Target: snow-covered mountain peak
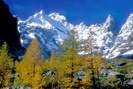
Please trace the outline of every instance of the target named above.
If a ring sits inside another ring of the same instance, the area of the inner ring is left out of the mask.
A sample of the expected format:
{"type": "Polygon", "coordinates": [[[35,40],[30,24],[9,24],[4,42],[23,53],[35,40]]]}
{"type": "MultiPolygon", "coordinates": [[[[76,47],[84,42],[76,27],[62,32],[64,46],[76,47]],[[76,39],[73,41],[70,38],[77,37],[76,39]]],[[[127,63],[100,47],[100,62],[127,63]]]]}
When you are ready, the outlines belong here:
{"type": "Polygon", "coordinates": [[[52,18],[50,19],[52,19],[56,21],[62,22],[66,22],[66,17],[62,15],[61,15],[58,13],[52,13],[48,15],[52,18]]]}
{"type": "Polygon", "coordinates": [[[131,13],[128,18],[127,20],[133,20],[133,13],[131,13]]]}
{"type": "Polygon", "coordinates": [[[46,14],[42,11],[36,13],[32,16],[27,19],[28,20],[22,21],[20,20],[18,24],[20,26],[18,27],[21,34],[21,37],[22,43],[24,46],[29,44],[30,40],[36,38],[39,40],[42,47],[43,48],[47,49],[47,52],[43,52],[45,53],[49,53],[51,49],[54,49],[55,51],[59,50],[59,44],[63,44],[62,43],[68,36],[68,32],[70,32],[70,30],[76,30],[78,34],[79,37],[78,38],[79,41],[87,40],[90,35],[95,40],[94,47],[96,49],[99,51],[101,51],[102,55],[106,55],[109,51],[110,47],[112,46],[112,42],[113,36],[112,32],[110,32],[111,28],[114,26],[113,22],[113,18],[109,15],[105,22],[102,24],[95,24],[88,26],[82,22],[78,25],[75,25],[68,23],[65,16],[61,15],[58,13],[52,13],[48,15],[46,14]],[[47,30],[48,29],[50,30],[47,30]]]}
{"type": "Polygon", "coordinates": [[[64,23],[62,22],[66,20],[66,18],[65,17],[56,13],[53,13],[49,15],[43,13],[45,12],[41,11],[37,13],[36,13],[32,16],[30,16],[27,20],[23,21],[21,19],[18,23],[18,31],[19,29],[22,44],[25,48],[30,44],[31,40],[36,38],[40,43],[40,47],[42,48],[42,56],[47,57],[50,55],[50,51],[53,50],[56,52],[58,52],[59,48],[59,45],[62,44],[63,41],[67,38],[69,29],[67,28],[70,28],[65,26],[69,26],[72,27],[72,25],[70,24],[64,23]]]}
{"type": "Polygon", "coordinates": [[[45,16],[44,11],[40,10],[42,11],[38,11],[40,12],[34,14],[34,15],[29,17],[29,18],[25,21],[30,22],[43,23],[44,19],[44,14],[45,16]]]}
{"type": "Polygon", "coordinates": [[[133,31],[133,14],[130,14],[124,25],[122,27],[120,31],[120,34],[124,33],[123,34],[131,31],[132,29],[133,31]]]}
{"type": "Polygon", "coordinates": [[[110,23],[114,21],[114,19],[112,15],[108,15],[108,18],[107,16],[105,23],[107,23],[105,24],[110,23]]]}
{"type": "Polygon", "coordinates": [[[43,17],[44,13],[43,9],[42,11],[41,9],[39,12],[34,14],[33,17],[37,18],[38,17],[43,17]]]}
{"type": "Polygon", "coordinates": [[[129,52],[127,51],[133,50],[133,14],[130,14],[124,25],[122,26],[118,35],[116,36],[113,47],[111,48],[110,52],[107,57],[108,58],[114,58],[119,56],[124,53],[129,52]]]}
{"type": "Polygon", "coordinates": [[[109,14],[106,20],[103,24],[103,29],[104,27],[105,31],[109,31],[107,30],[111,31],[114,27],[115,23],[114,25],[114,20],[112,16],[110,15],[109,14]]]}
{"type": "Polygon", "coordinates": [[[49,56],[51,50],[53,50],[56,52],[60,51],[59,50],[59,45],[63,43],[64,40],[68,38],[70,30],[76,30],[77,32],[78,37],[78,41],[88,42],[89,41],[88,38],[91,37],[94,41],[93,45],[94,47],[94,51],[100,53],[103,57],[110,58],[114,58],[124,53],[133,49],[133,13],[132,15],[131,13],[126,22],[122,27],[120,31],[116,37],[114,37],[114,35],[112,32],[115,26],[115,23],[113,18],[110,14],[106,19],[104,23],[100,24],[93,24],[89,26],[83,23],[83,22],[77,25],[74,25],[68,22],[67,23],[66,17],[58,13],[52,13],[48,15],[46,14],[42,11],[41,11],[37,13],[36,13],[32,16],[31,16],[26,20],[25,21],[19,20],[18,25],[18,29],[21,35],[21,41],[23,46],[26,47],[27,47],[32,39],[38,39],[42,48],[43,48],[43,54],[48,57],[48,54],[49,56]]]}
{"type": "Polygon", "coordinates": [[[26,26],[30,28],[31,27],[38,27],[48,29],[52,29],[52,25],[46,20],[45,19],[45,15],[44,11],[40,10],[42,11],[38,11],[40,12],[34,14],[34,15],[29,17],[28,19],[24,21],[20,20],[19,19],[18,24],[22,24],[21,23],[28,25],[26,26]]]}
{"type": "Polygon", "coordinates": [[[108,53],[110,49],[111,46],[112,48],[113,40],[113,33],[111,31],[111,27],[112,29],[114,25],[113,22],[114,22],[112,17],[110,16],[108,16],[108,18],[106,20],[103,24],[93,24],[89,26],[85,25],[84,23],[80,23],[79,25],[74,26],[74,29],[76,29],[78,33],[79,39],[79,41],[85,41],[83,40],[87,41],[89,39],[93,39],[93,42],[94,50],[102,54],[102,56],[106,56],[108,53]]]}
{"type": "Polygon", "coordinates": [[[73,26],[72,30],[82,31],[88,28],[87,24],[86,26],[82,21],[80,24],[73,26]]]}

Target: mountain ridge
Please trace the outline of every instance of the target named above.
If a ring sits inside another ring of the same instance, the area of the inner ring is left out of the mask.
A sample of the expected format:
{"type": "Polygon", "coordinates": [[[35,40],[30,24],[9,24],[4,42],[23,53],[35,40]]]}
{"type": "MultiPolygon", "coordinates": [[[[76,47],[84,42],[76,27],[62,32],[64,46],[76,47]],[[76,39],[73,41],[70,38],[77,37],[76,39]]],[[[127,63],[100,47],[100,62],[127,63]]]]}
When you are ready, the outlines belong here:
{"type": "MultiPolygon", "coordinates": [[[[70,23],[68,23],[66,17],[57,13],[52,13],[48,15],[47,15],[41,10],[40,12],[36,13],[32,16],[31,16],[26,20],[25,21],[19,20],[18,25],[19,31],[21,35],[21,41],[23,45],[24,46],[26,47],[30,41],[31,40],[35,38],[39,38],[37,39],[40,40],[41,45],[44,46],[45,46],[45,50],[48,49],[46,53],[49,53],[51,49],[52,50],[58,51],[59,50],[59,46],[68,36],[68,32],[73,29],[77,29],[76,30],[79,36],[79,40],[85,40],[89,37],[88,33],[93,36],[95,40],[95,44],[94,46],[95,50],[100,52],[103,57],[110,58],[114,58],[124,53],[123,51],[122,53],[121,50],[116,44],[118,43],[122,45],[125,43],[123,42],[122,44],[119,40],[120,36],[125,33],[121,31],[126,31],[126,28],[123,27],[126,26],[130,28],[128,29],[132,29],[132,24],[128,24],[129,23],[133,21],[132,17],[133,15],[133,14],[131,14],[126,22],[122,27],[120,31],[117,36],[114,36],[114,33],[111,31],[114,29],[115,25],[115,23],[113,18],[110,14],[107,18],[104,23],[100,24],[93,24],[89,26],[88,26],[83,23],[78,24],[80,25],[74,25],[70,23]],[[52,42],[47,42],[48,37],[51,41],[52,42]],[[117,55],[113,55],[116,54],[116,51],[117,53],[117,55]],[[120,50],[120,53],[118,53],[119,52],[120,50]],[[129,26],[131,25],[131,27],[129,26]],[[41,37],[40,35],[41,33],[41,37]],[[45,38],[44,36],[45,34],[45,38]],[[49,36],[48,35],[49,33],[49,36]],[[26,43],[23,43],[24,42],[26,43]]],[[[129,49],[125,51],[126,52],[133,48],[129,48],[129,49]]],[[[131,38],[133,37],[129,37],[127,33],[127,38],[131,38]]],[[[130,43],[127,45],[126,45],[127,47],[130,43]]],[[[131,32],[129,31],[128,31],[129,33],[131,32]]],[[[132,41],[132,39],[129,40],[132,41]]]]}

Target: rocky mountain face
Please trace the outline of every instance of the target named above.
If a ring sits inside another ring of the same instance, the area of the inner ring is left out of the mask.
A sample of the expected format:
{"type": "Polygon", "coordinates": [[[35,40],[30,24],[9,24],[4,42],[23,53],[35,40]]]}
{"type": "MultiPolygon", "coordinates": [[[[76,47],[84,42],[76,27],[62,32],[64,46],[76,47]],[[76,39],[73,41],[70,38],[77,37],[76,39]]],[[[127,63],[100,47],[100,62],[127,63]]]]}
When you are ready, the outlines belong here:
{"type": "Polygon", "coordinates": [[[79,35],[79,39],[80,41],[89,39],[89,37],[93,37],[91,38],[92,42],[90,42],[94,44],[92,44],[93,46],[93,52],[95,52],[99,53],[103,56],[105,56],[109,53],[110,49],[113,45],[113,36],[114,38],[112,31],[111,33],[111,29],[115,28],[114,27],[114,21],[112,17],[112,16],[109,15],[106,20],[103,24],[95,24],[88,26],[87,26],[82,23],[81,24],[76,26],[77,31],[79,35]]]}
{"type": "Polygon", "coordinates": [[[20,41],[20,37],[19,33],[17,29],[17,18],[14,17],[10,12],[8,7],[4,2],[3,0],[0,0],[0,45],[1,45],[5,42],[7,43],[9,47],[9,51],[12,55],[16,55],[16,53],[17,53],[22,49],[20,41]]]}
{"type": "Polygon", "coordinates": [[[132,51],[131,50],[133,50],[133,14],[130,14],[130,15],[125,23],[122,27],[114,42],[114,44],[110,51],[110,52],[107,57],[110,58],[114,58],[120,55],[129,51],[130,51],[131,51],[131,52],[130,53],[132,52],[132,55],[133,53],[132,51]]]}
{"type": "Polygon", "coordinates": [[[66,23],[66,19],[65,17],[60,15],[56,13],[53,13],[49,15],[45,15],[43,11],[39,11],[41,12],[37,13],[34,15],[30,17],[25,21],[19,20],[18,24],[18,28],[21,35],[21,42],[22,44],[25,48],[28,47],[28,46],[32,39],[36,38],[40,42],[40,46],[42,49],[42,54],[43,54],[42,56],[46,58],[48,58],[52,49],[53,50],[56,52],[60,51],[59,50],[59,45],[62,44],[63,41],[67,38],[68,34],[68,32],[71,26],[70,26],[66,23]]]}
{"type": "MultiPolygon", "coordinates": [[[[71,31],[69,30],[73,30],[77,31],[79,37],[78,40],[81,41],[86,40],[91,36],[93,39],[93,51],[96,52],[100,53],[103,57],[108,58],[113,58],[117,57],[122,54],[128,51],[133,49],[132,47],[133,43],[133,35],[132,37],[133,31],[133,15],[131,14],[124,25],[122,27],[118,35],[116,37],[112,32],[113,28],[114,30],[115,24],[113,17],[110,14],[107,18],[104,23],[100,24],[95,24],[88,26],[83,23],[81,23],[78,25],[74,25],[70,23],[68,23],[65,17],[66,16],[61,15],[58,13],[53,13],[48,15],[46,14],[42,11],[41,11],[26,19],[28,20],[22,21],[24,20],[19,20],[18,25],[18,29],[21,35],[21,42],[24,48],[28,47],[29,44],[32,39],[38,39],[40,43],[40,45],[43,51],[42,52],[44,53],[42,53],[44,57],[48,57],[50,55],[50,51],[53,50],[57,52],[59,51],[59,46],[69,35],[67,34],[71,31]]],[[[82,51],[81,54],[83,53],[82,51]]]]}

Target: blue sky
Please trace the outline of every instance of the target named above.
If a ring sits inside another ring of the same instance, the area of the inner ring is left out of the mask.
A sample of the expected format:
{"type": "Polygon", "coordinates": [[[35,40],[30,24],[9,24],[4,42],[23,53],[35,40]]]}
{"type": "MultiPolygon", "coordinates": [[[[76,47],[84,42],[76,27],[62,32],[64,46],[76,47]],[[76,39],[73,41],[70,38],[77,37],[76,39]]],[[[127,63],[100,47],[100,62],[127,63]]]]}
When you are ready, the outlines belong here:
{"type": "Polygon", "coordinates": [[[6,0],[11,9],[12,13],[23,19],[25,19],[32,15],[36,12],[43,10],[48,14],[53,12],[57,12],[66,16],[69,22],[74,23],[72,24],[77,24],[81,22],[83,22],[89,25],[89,24],[102,23],[110,13],[115,19],[116,20],[116,24],[120,24],[119,25],[123,24],[130,13],[133,13],[133,0],[6,0]]]}

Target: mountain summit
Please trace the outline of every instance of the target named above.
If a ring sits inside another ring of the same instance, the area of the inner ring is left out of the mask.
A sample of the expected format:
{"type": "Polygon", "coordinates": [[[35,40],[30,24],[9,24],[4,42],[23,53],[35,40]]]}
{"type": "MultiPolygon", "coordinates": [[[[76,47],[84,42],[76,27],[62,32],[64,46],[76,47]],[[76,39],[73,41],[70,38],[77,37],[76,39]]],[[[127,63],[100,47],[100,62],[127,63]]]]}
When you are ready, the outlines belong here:
{"type": "Polygon", "coordinates": [[[35,38],[39,40],[40,44],[41,47],[43,51],[42,52],[43,56],[46,58],[48,58],[50,54],[51,50],[53,50],[57,52],[58,50],[59,52],[59,44],[63,44],[61,43],[66,39],[68,35],[69,27],[66,27],[67,23],[66,24],[64,16],[60,15],[56,13],[53,13],[49,15],[47,15],[42,11],[39,12],[30,17],[25,21],[19,20],[18,24],[18,28],[21,35],[21,41],[22,45],[26,48],[30,44],[31,40],[35,38]]]}
{"type": "Polygon", "coordinates": [[[127,20],[120,30],[120,31],[115,40],[114,43],[113,47],[111,49],[110,53],[108,55],[109,58],[114,58],[126,52],[133,50],[133,14],[130,14],[127,20]]]}
{"type": "Polygon", "coordinates": [[[69,34],[68,36],[69,31],[74,29],[77,31],[79,38],[78,40],[87,40],[91,35],[95,41],[93,45],[94,47],[93,51],[97,51],[99,53],[104,57],[109,58],[113,58],[117,57],[122,54],[128,51],[133,49],[132,44],[133,39],[132,33],[133,35],[133,14],[130,15],[126,22],[122,27],[118,35],[116,36],[115,37],[112,31],[114,29],[115,25],[115,23],[113,18],[110,14],[107,18],[104,23],[100,24],[95,24],[88,26],[83,23],[81,23],[78,25],[74,25],[70,23],[68,23],[66,17],[57,13],[52,13],[48,15],[46,14],[42,11],[41,11],[37,13],[36,13],[32,16],[31,16],[26,20],[25,21],[19,20],[18,24],[18,28],[21,35],[21,41],[22,45],[26,48],[29,44],[31,41],[31,40],[35,38],[39,40],[41,48],[43,49],[43,53],[42,53],[44,57],[49,57],[51,50],[53,50],[56,52],[60,51],[59,50],[59,45],[62,44],[64,40],[68,38],[69,34]]]}

